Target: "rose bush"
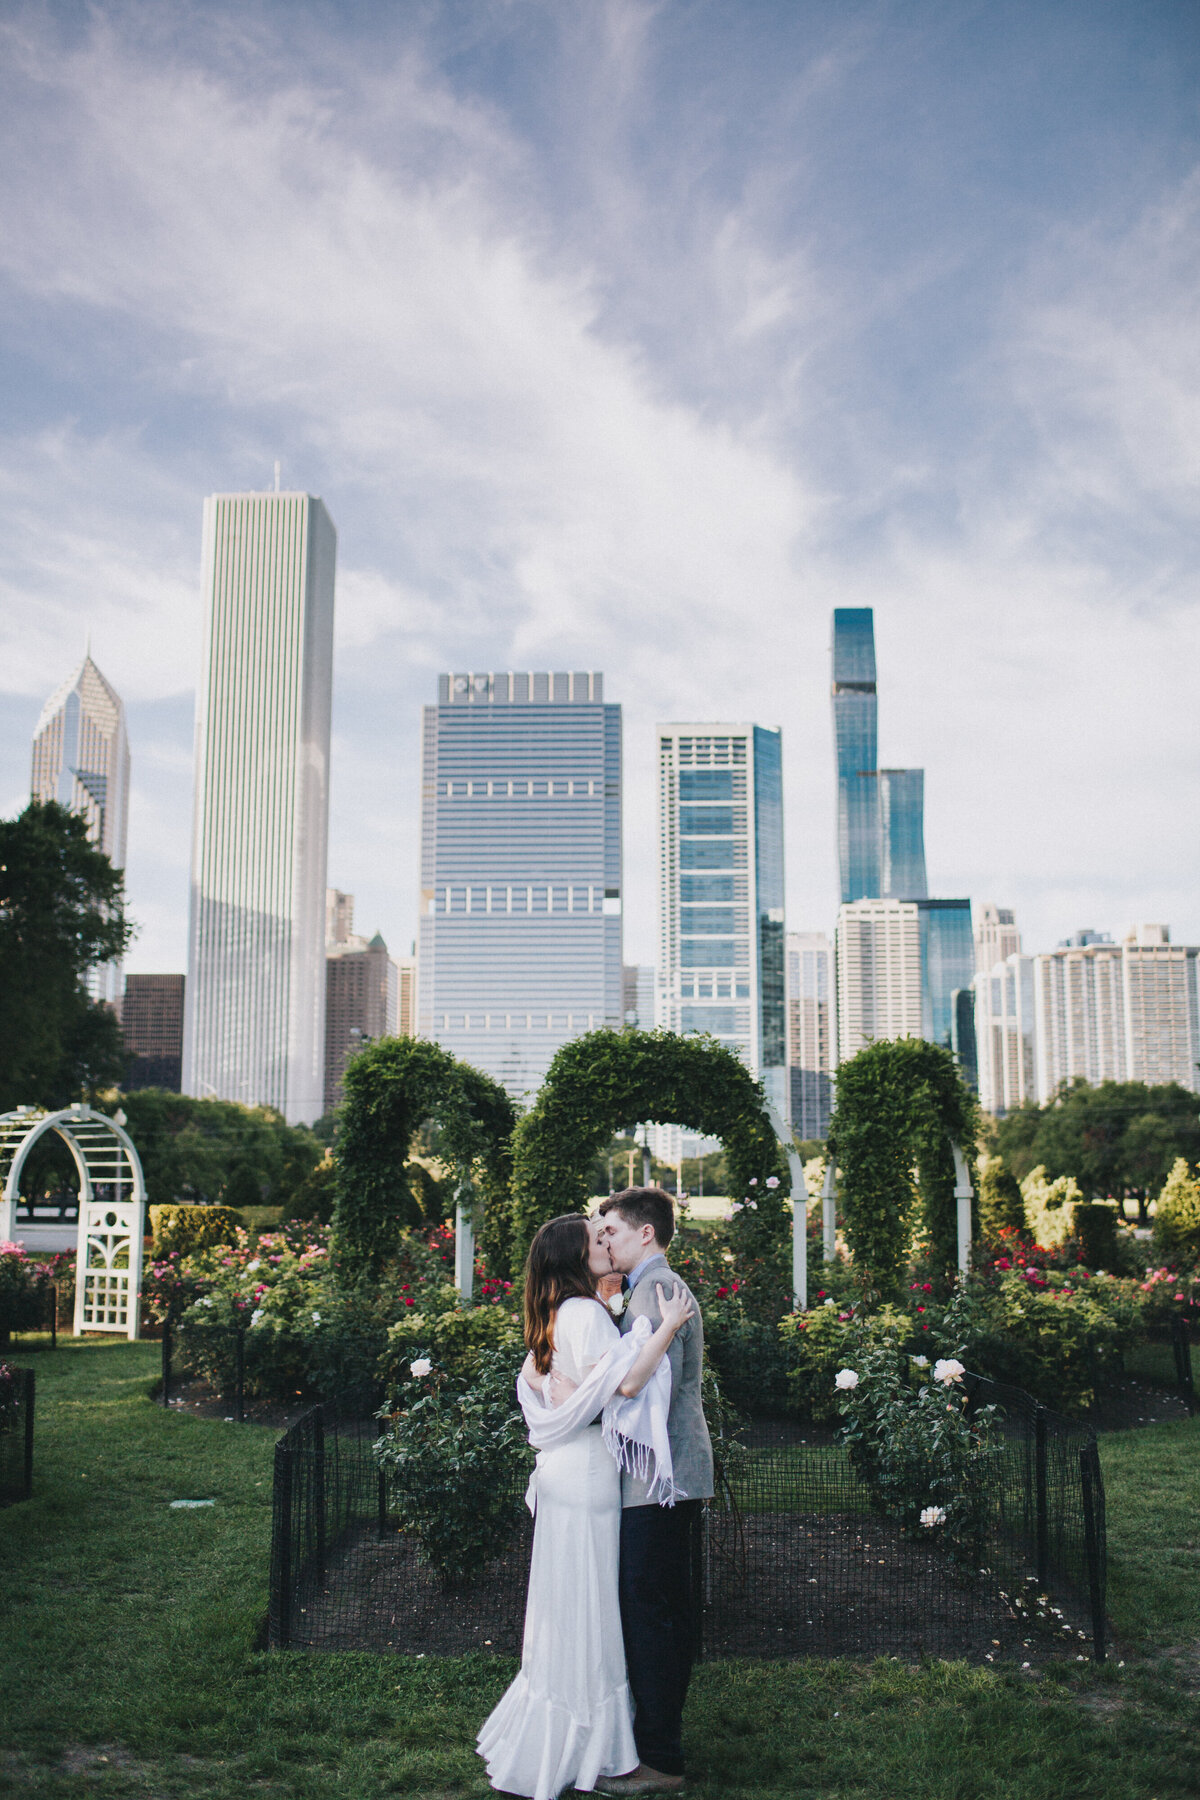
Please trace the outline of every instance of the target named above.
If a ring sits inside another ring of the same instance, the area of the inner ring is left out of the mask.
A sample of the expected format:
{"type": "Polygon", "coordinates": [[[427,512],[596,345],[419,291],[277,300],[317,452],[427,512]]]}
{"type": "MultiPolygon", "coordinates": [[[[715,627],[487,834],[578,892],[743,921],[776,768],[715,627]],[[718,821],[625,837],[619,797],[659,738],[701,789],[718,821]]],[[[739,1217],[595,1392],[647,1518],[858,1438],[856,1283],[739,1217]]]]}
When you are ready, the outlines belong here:
{"type": "Polygon", "coordinates": [[[68,1253],[45,1256],[31,1255],[20,1242],[0,1242],[0,1343],[6,1342],[11,1332],[48,1328],[52,1286],[73,1282],[74,1258],[68,1253]]]}

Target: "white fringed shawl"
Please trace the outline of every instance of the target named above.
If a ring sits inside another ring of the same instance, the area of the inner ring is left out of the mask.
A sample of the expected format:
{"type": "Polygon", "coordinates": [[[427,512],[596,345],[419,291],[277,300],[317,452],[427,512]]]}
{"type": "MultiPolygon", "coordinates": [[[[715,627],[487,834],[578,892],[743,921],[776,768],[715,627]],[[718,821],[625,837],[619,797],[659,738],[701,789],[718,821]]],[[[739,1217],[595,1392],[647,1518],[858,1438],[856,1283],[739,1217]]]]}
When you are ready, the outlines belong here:
{"type": "MultiPolygon", "coordinates": [[[[654,1460],[654,1479],[647,1493],[660,1504],[672,1507],[680,1496],[675,1483],[667,1424],[671,1395],[671,1370],[665,1355],[641,1392],[632,1398],[619,1394],[619,1387],[652,1331],[648,1317],[635,1318],[632,1327],[593,1367],[583,1382],[558,1406],[549,1401],[549,1379],[540,1393],[518,1375],[517,1392],[528,1427],[530,1445],[537,1451],[557,1449],[601,1416],[603,1442],[621,1468],[645,1480],[649,1475],[651,1453],[654,1460]]],[[[535,1510],[536,1470],[526,1496],[531,1511],[535,1510]]]]}

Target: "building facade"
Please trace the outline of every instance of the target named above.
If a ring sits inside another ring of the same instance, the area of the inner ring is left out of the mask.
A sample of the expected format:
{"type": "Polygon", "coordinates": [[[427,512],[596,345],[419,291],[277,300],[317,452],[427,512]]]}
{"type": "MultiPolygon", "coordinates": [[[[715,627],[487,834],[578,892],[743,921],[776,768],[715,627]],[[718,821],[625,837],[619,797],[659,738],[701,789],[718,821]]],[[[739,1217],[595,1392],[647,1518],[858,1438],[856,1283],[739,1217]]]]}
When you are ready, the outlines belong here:
{"type": "Polygon", "coordinates": [[[385,941],[378,933],[370,940],[356,939],[351,932],[342,940],[326,947],[326,977],[324,1087],[324,1112],[331,1112],[342,1101],[345,1067],[352,1056],[371,1042],[399,1033],[399,971],[395,960],[389,956],[385,941]]]}
{"type": "Polygon", "coordinates": [[[785,971],[783,825],[780,731],[750,725],[684,723],[659,726],[659,955],[657,967],[656,1021],[674,1032],[705,1032],[737,1051],[765,1089],[785,1124],[789,1113],[785,971]]]}
{"type": "Polygon", "coordinates": [[[336,533],[322,501],[304,493],[215,495],[205,502],[203,559],[204,649],[197,704],[197,744],[183,1084],[189,1094],[277,1107],[290,1122],[312,1121],[324,1110],[326,868],[336,533]]]}
{"type": "Polygon", "coordinates": [[[126,976],[121,1011],[121,1029],[128,1061],[122,1085],[129,1091],[151,1087],[180,1092],[181,1083],[185,990],[184,974],[130,974],[126,976]]]}
{"type": "Polygon", "coordinates": [[[923,1036],[922,928],[917,903],[881,898],[845,903],[839,910],[836,939],[836,1020],[839,1063],[846,1062],[869,1042],[923,1036]]]}
{"type": "Polygon", "coordinates": [[[518,1100],[537,1091],[557,1048],[590,1029],[621,1026],[622,1003],[621,711],[604,700],[600,673],[493,672],[441,676],[438,703],[424,711],[418,1026],[419,1032],[498,1080],[518,1100]]]}
{"type": "Polygon", "coordinates": [[[1037,1040],[1037,1093],[1041,1103],[1051,1099],[1061,1083],[1082,1078],[1094,1084],[1107,1080],[1138,1081],[1153,1085],[1174,1082],[1200,1092],[1200,1003],[1197,947],[1171,944],[1167,926],[1156,924],[1133,927],[1119,945],[1094,932],[1080,933],[1054,951],[1033,958],[1037,1040]]]}
{"type": "Polygon", "coordinates": [[[908,900],[923,898],[928,893],[923,832],[924,770],[878,768],[877,682],[872,608],[847,608],[833,611],[832,700],[837,778],[837,824],[839,872],[842,904],[865,898],[893,897],[908,900]]]}
{"type": "Polygon", "coordinates": [[[1038,1100],[1037,1041],[1037,1018],[1034,981],[1034,959],[1017,951],[996,962],[988,973],[977,973],[974,979],[975,1006],[974,1010],[981,1107],[998,1118],[1020,1106],[1038,1100]]]}
{"type": "MultiPolygon", "coordinates": [[[[121,871],[126,861],[130,775],[130,758],[123,703],[88,654],[76,670],[46,701],[35,729],[32,746],[31,796],[41,802],[55,801],[85,819],[89,840],[121,871]]],[[[122,967],[115,963],[100,965],[89,972],[87,985],[93,998],[116,1004],[122,992],[122,967]]]]}
{"type": "Polygon", "coordinates": [[[983,975],[990,974],[996,965],[1021,952],[1021,937],[1015,923],[1015,915],[1012,909],[998,907],[992,903],[984,903],[976,909],[974,933],[976,971],[983,975]]]}
{"type": "Polygon", "coordinates": [[[835,956],[833,943],[822,933],[789,932],[786,936],[787,1056],[790,1094],[790,1120],[793,1136],[802,1141],[823,1140],[828,1133],[833,1103],[833,1080],[837,1057],[835,956]]]}
{"type": "Polygon", "coordinates": [[[623,1024],[645,1030],[653,1030],[655,1025],[655,971],[653,965],[623,965],[623,1024]]]}

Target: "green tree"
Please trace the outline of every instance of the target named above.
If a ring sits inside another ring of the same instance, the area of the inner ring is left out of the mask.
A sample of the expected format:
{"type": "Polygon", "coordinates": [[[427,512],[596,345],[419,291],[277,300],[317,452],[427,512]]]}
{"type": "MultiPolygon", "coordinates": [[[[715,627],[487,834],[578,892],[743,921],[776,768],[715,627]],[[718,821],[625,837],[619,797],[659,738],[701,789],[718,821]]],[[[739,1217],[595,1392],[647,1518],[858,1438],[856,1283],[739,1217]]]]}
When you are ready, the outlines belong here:
{"type": "Polygon", "coordinates": [[[1177,1157],[1200,1160],[1200,1115],[1195,1094],[1176,1083],[1151,1086],[1144,1083],[1108,1081],[1094,1086],[1080,1080],[1064,1088],[1044,1107],[1025,1106],[999,1123],[996,1134],[999,1151],[1014,1175],[1021,1181],[1040,1164],[1050,1180],[1072,1175],[1087,1196],[1136,1199],[1141,1224],[1147,1224],[1149,1196],[1163,1185],[1177,1157]]]}
{"type": "Polygon", "coordinates": [[[1154,1226],[1155,1247],[1168,1263],[1200,1264],[1200,1178],[1190,1170],[1187,1161],[1181,1157],[1175,1163],[1158,1197],[1154,1226]]]}
{"type": "Polygon", "coordinates": [[[120,1078],[124,1056],[115,1013],[89,996],[84,980],[90,967],[119,959],[129,942],[133,929],[125,917],[123,877],[88,840],[85,821],[56,803],[32,802],[16,819],[0,821],[0,1089],[0,1111],[23,1103],[57,1108],[111,1085],[120,1078]]]}
{"type": "Polygon", "coordinates": [[[1016,1229],[1024,1235],[1027,1230],[1027,1219],[1020,1185],[1000,1156],[990,1156],[980,1162],[978,1186],[980,1226],[986,1238],[995,1241],[1001,1229],[1008,1228],[1016,1229]]]}
{"type": "Polygon", "coordinates": [[[122,1097],[128,1129],[140,1155],[150,1202],[167,1205],[178,1200],[235,1206],[268,1204],[288,1206],[322,1156],[322,1148],[308,1128],[288,1126],[278,1112],[268,1107],[248,1108],[233,1102],[195,1098],[161,1090],[143,1089],[122,1097]]]}

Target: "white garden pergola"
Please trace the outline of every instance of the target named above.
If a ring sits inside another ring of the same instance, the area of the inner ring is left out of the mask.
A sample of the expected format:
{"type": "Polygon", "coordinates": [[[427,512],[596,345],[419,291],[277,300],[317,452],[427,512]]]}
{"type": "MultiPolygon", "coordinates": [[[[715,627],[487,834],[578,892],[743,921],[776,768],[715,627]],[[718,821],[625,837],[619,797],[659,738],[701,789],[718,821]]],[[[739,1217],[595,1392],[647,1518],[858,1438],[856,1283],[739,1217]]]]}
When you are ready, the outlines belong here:
{"type": "Polygon", "coordinates": [[[134,1341],[139,1335],[140,1294],[145,1196],[143,1172],[136,1148],[121,1123],[81,1103],[56,1112],[23,1106],[0,1116],[0,1238],[14,1239],[22,1171],[35,1144],[48,1133],[55,1132],[69,1149],[79,1178],[79,1215],[76,1258],[75,1332],[92,1331],[119,1333],[134,1341]]]}

